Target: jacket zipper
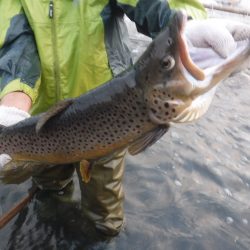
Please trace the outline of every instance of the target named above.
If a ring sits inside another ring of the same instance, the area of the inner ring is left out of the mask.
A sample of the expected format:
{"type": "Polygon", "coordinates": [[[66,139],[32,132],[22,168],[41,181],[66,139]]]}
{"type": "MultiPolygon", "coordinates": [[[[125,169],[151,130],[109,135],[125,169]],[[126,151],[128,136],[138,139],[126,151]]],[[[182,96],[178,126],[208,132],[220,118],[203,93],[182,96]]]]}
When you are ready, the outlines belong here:
{"type": "Polygon", "coordinates": [[[56,101],[59,101],[61,96],[60,85],[60,73],[59,60],[57,46],[57,34],[55,18],[55,14],[54,1],[52,0],[50,0],[49,5],[49,17],[51,20],[51,27],[52,41],[53,59],[53,70],[55,82],[56,92],[56,101]]]}
{"type": "Polygon", "coordinates": [[[54,13],[54,4],[52,0],[50,0],[49,5],[49,18],[51,18],[52,20],[54,13]]]}

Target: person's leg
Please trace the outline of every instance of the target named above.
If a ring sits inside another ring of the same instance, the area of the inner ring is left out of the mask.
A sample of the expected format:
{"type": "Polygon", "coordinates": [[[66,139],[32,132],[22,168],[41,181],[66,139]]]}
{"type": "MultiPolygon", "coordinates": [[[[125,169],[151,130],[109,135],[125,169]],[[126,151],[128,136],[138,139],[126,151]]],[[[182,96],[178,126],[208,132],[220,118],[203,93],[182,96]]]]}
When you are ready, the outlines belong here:
{"type": "Polygon", "coordinates": [[[33,176],[33,180],[35,184],[36,185],[42,190],[51,190],[58,191],[63,189],[71,182],[75,167],[71,164],[67,164],[65,165],[52,165],[45,168],[44,170],[33,176]]]}
{"type": "Polygon", "coordinates": [[[122,227],[124,218],[123,209],[123,202],[124,196],[122,184],[122,179],[124,171],[124,163],[125,151],[122,151],[114,155],[111,160],[100,161],[92,166],[91,171],[91,177],[89,183],[83,183],[81,175],[79,169],[77,170],[78,174],[81,191],[82,207],[83,213],[94,223],[96,228],[104,233],[108,235],[114,235],[118,234],[122,227]]]}
{"type": "Polygon", "coordinates": [[[55,219],[56,218],[62,221],[61,217],[65,214],[72,210],[72,207],[75,207],[76,202],[73,198],[74,187],[73,182],[73,175],[75,167],[73,164],[68,164],[66,165],[54,165],[44,166],[42,171],[38,171],[33,177],[33,185],[37,186],[40,190],[34,198],[34,208],[37,215],[40,220],[46,223],[55,219]]]}

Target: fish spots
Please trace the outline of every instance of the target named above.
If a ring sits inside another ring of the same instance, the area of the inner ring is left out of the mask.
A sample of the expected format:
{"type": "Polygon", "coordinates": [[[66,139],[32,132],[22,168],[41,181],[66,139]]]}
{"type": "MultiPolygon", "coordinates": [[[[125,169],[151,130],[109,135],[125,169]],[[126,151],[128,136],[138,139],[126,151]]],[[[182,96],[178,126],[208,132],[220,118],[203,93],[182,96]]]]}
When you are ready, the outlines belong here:
{"type": "Polygon", "coordinates": [[[170,103],[166,102],[165,101],[164,106],[167,110],[169,108],[169,104],[170,103]]]}
{"type": "Polygon", "coordinates": [[[153,90],[148,90],[147,94],[145,98],[146,99],[148,100],[147,104],[149,108],[150,116],[150,117],[154,123],[161,124],[166,124],[170,121],[175,117],[176,117],[176,108],[177,104],[171,101],[175,100],[175,96],[173,94],[168,88],[169,87],[162,84],[158,84],[151,89],[153,90]]]}
{"type": "MultiPolygon", "coordinates": [[[[153,126],[148,114],[148,108],[144,101],[143,91],[128,87],[122,94],[118,94],[109,102],[97,103],[88,107],[84,110],[78,109],[72,109],[72,114],[68,109],[66,118],[62,115],[58,121],[53,119],[53,123],[48,123],[44,129],[37,134],[35,130],[35,122],[31,128],[20,129],[20,133],[10,133],[4,143],[4,147],[9,149],[9,152],[16,152],[31,156],[38,155],[45,158],[48,155],[58,154],[68,158],[77,154],[78,157],[86,152],[99,150],[103,152],[119,146],[126,146],[130,141],[144,134],[145,126],[153,126]]],[[[156,104],[160,104],[156,99],[156,104]]]]}
{"type": "Polygon", "coordinates": [[[150,109],[152,113],[156,114],[157,112],[157,110],[153,108],[150,109]]]}
{"type": "MultiPolygon", "coordinates": [[[[74,151],[76,147],[78,151],[85,151],[94,150],[97,148],[106,149],[116,144],[123,143],[123,139],[125,144],[132,136],[141,136],[143,129],[143,123],[149,122],[147,115],[147,108],[143,100],[141,92],[134,89],[129,89],[128,87],[127,93],[120,98],[118,95],[111,103],[104,103],[101,105],[95,105],[86,111],[73,126],[68,126],[68,127],[74,130],[63,134],[58,132],[58,147],[63,149],[66,144],[69,149],[68,151],[74,151]],[[73,134],[74,140],[69,137],[73,134]]],[[[65,131],[67,126],[65,125],[65,131]]]]}

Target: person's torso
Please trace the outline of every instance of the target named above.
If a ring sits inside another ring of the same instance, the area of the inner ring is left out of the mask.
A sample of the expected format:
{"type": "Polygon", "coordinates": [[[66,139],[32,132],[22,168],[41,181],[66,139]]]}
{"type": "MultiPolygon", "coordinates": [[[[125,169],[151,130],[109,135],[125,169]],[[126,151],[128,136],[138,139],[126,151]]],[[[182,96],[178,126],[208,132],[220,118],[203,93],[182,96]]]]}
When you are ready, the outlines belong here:
{"type": "Polygon", "coordinates": [[[42,68],[41,85],[39,89],[39,95],[33,108],[33,113],[38,113],[44,111],[56,102],[63,99],[75,97],[107,81],[113,76],[109,64],[109,60],[106,49],[105,38],[105,30],[104,20],[114,25],[114,19],[111,8],[108,0],[47,0],[33,1],[35,0],[21,0],[25,13],[34,32],[42,68]]]}

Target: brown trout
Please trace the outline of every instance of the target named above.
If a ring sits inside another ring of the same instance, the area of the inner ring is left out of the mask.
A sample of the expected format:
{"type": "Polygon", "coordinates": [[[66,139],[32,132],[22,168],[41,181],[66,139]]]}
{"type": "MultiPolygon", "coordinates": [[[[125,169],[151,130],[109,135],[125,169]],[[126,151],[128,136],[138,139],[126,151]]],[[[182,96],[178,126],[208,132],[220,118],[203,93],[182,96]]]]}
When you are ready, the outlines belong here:
{"type": "Polygon", "coordinates": [[[139,153],[159,140],[167,131],[171,122],[182,122],[193,121],[205,113],[211,101],[216,85],[222,80],[230,75],[236,68],[250,57],[250,44],[249,40],[235,51],[229,58],[221,60],[219,64],[202,70],[190,59],[183,31],[186,18],[181,12],[177,12],[172,18],[168,26],[152,42],[134,66],[105,84],[77,98],[65,100],[57,104],[45,113],[29,118],[12,126],[0,128],[0,154],[9,154],[13,160],[2,169],[2,177],[7,173],[9,169],[16,171],[18,167],[29,163],[37,165],[74,163],[81,162],[84,166],[87,162],[91,163],[111,155],[118,150],[128,148],[129,153],[133,155],[139,153]]]}

